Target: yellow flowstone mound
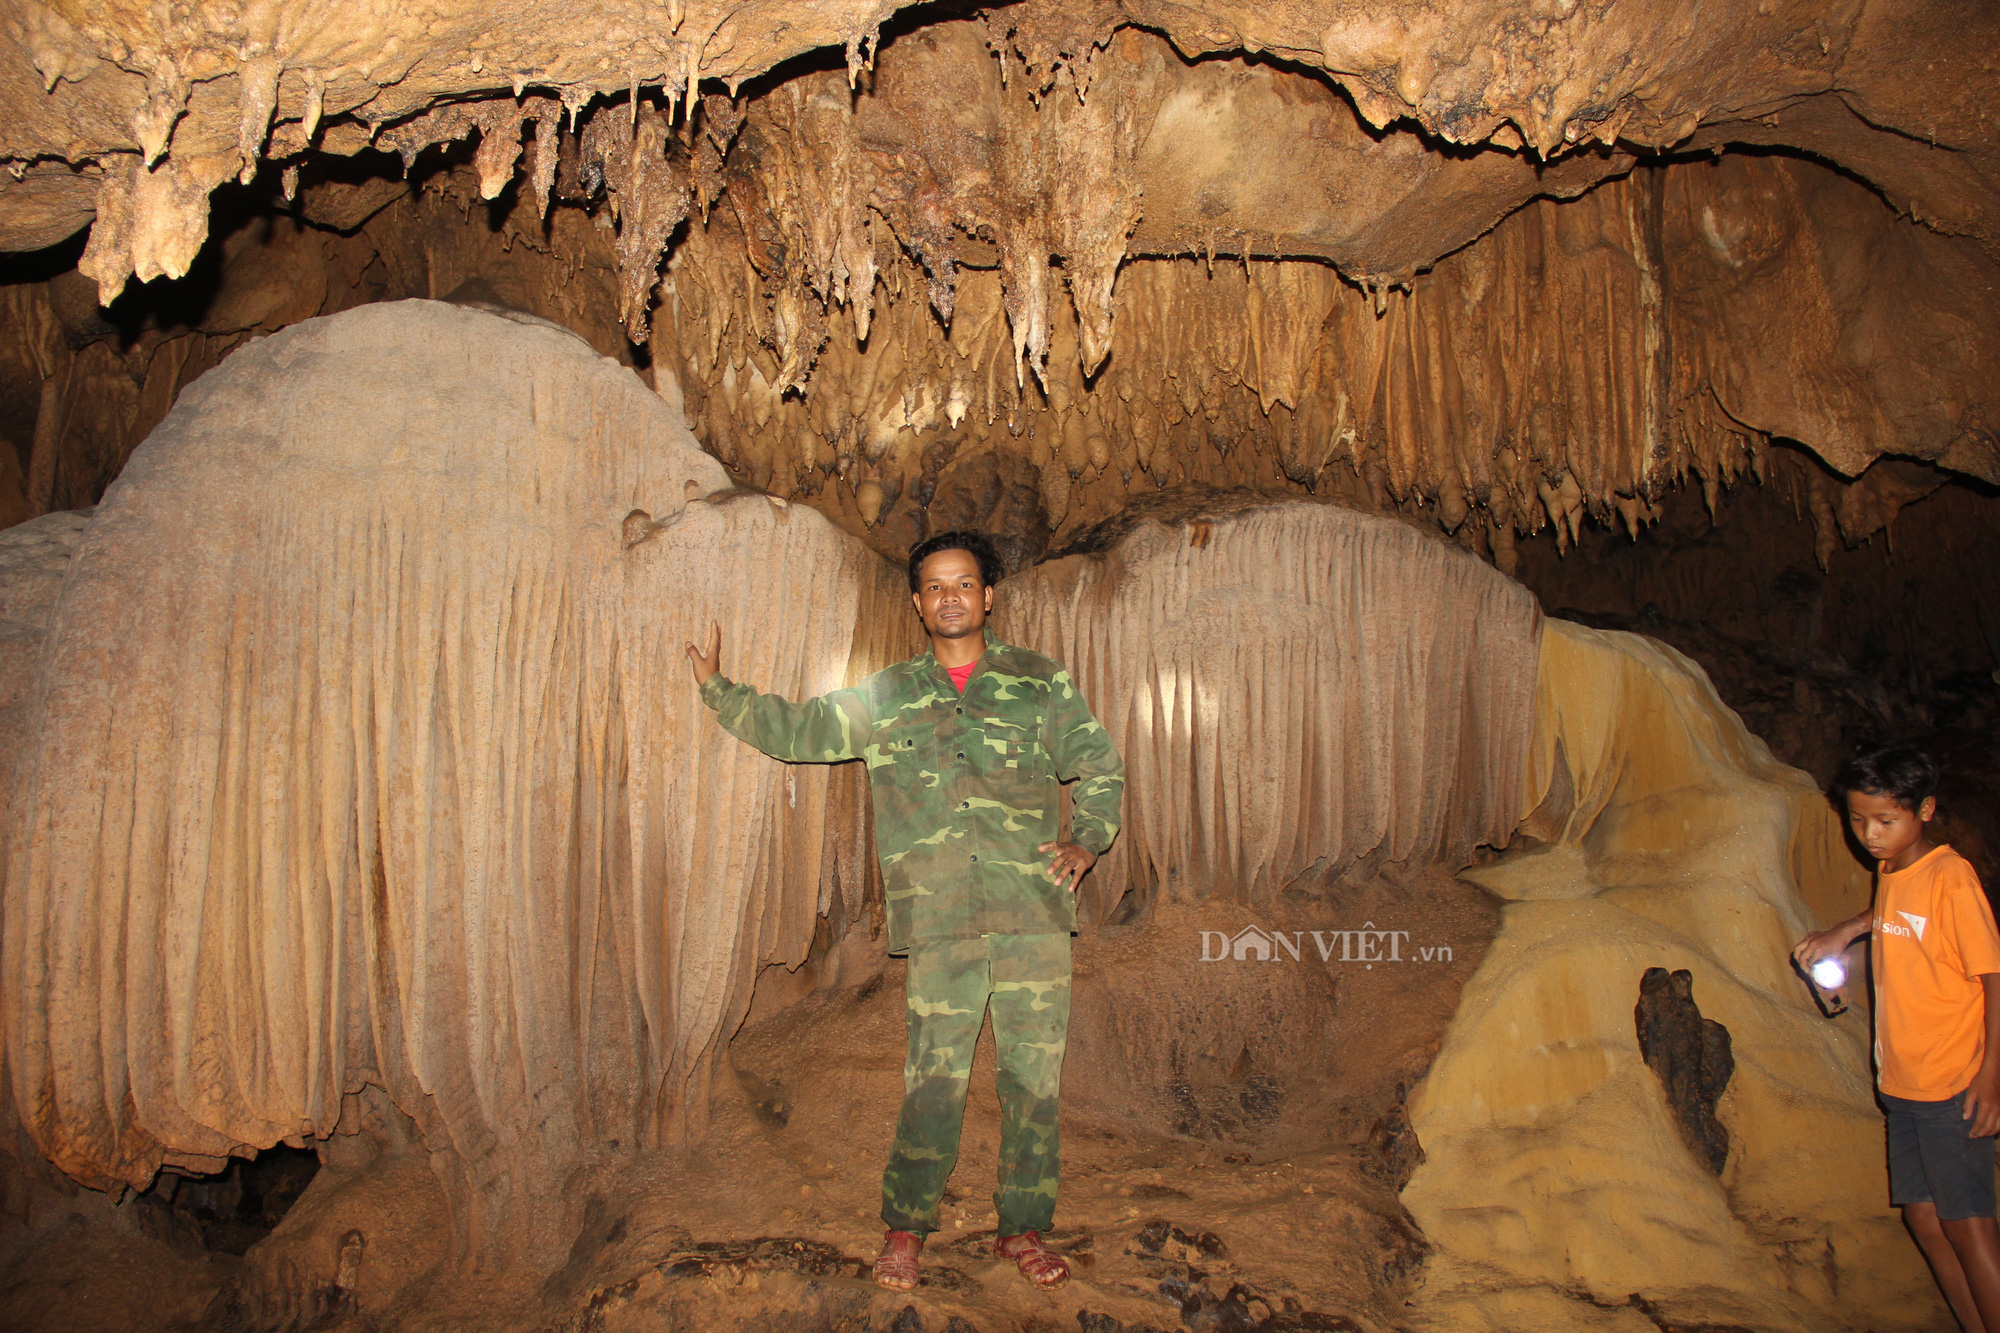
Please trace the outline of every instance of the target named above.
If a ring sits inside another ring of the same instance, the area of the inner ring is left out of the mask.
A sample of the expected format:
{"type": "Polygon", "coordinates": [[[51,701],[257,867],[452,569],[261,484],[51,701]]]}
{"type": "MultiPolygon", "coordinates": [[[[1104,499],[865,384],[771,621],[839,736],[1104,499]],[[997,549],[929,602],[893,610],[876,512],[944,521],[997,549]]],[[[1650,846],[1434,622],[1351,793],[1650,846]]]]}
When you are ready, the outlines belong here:
{"type": "Polygon", "coordinates": [[[1697,1323],[1761,1329],[1937,1329],[1951,1324],[1917,1252],[1887,1202],[1880,1116],[1873,1102],[1866,1010],[1826,1021],[1789,965],[1789,947],[1816,923],[1856,912],[1869,893],[1868,875],[1843,848],[1840,823],[1808,776],[1779,763],[1721,702],[1697,665],[1650,639],[1549,621],[1543,634],[1528,787],[1530,845],[1467,875],[1509,901],[1499,938],[1468,986],[1431,1073],[1411,1101],[1412,1122],[1428,1154],[1402,1196],[1436,1250],[1417,1304],[1424,1325],[1442,1329],[1652,1329],[1697,1323]],[[1691,971],[1695,1002],[1731,1032],[1736,1070],[1716,1110],[1730,1138],[1720,1179],[1681,1140],[1660,1081],[1641,1059],[1634,1014],[1642,973],[1654,966],[1691,971]]]}

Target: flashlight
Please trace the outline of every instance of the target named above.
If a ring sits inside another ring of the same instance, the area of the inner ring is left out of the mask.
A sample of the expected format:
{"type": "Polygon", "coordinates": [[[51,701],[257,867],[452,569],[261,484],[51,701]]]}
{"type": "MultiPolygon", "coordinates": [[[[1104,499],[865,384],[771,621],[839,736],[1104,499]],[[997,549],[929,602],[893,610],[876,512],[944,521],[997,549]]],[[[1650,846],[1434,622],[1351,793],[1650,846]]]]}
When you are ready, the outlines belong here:
{"type": "Polygon", "coordinates": [[[1846,970],[1841,960],[1835,957],[1825,957],[1813,964],[1810,970],[1811,979],[1824,990],[1831,991],[1839,989],[1846,981],[1846,970]]]}

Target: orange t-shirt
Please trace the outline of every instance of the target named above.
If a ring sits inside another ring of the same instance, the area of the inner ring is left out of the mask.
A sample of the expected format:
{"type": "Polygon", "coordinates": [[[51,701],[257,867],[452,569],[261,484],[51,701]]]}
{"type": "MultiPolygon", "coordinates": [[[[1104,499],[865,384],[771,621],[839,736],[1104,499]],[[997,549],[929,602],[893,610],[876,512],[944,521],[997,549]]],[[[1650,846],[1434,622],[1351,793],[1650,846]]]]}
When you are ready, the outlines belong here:
{"type": "Polygon", "coordinates": [[[1876,1054],[1879,1087],[1884,1094],[1911,1100],[1942,1101],[1966,1088],[1984,1059],[1985,1008],[1979,975],[2000,973],[2000,935],[1976,873],[1951,847],[1940,845],[1903,872],[1878,874],[1871,951],[1876,998],[1876,1054]]]}

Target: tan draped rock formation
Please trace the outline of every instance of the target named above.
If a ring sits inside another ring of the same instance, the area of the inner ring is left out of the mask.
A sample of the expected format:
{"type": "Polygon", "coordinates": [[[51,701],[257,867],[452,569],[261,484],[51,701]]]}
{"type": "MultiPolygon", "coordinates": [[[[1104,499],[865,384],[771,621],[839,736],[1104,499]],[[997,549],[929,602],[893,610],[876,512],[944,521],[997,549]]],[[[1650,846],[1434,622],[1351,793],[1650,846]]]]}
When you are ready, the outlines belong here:
{"type": "Polygon", "coordinates": [[[1107,913],[1127,886],[1147,898],[1270,906],[1288,886],[1309,874],[1335,878],[1351,869],[1436,860],[1460,865],[1477,844],[1506,842],[1516,820],[1541,614],[1527,590],[1465,552],[1410,524],[1313,502],[1264,503],[1221,497],[1141,509],[1102,537],[1104,550],[1056,559],[1004,584],[997,623],[1002,634],[1068,664],[1127,761],[1126,828],[1090,891],[1107,913]]]}
{"type": "MultiPolygon", "coordinates": [[[[16,1113],[43,1152],[80,1181],[142,1186],[163,1163],[199,1171],[272,1143],[320,1141],[392,1103],[423,1138],[455,1201],[461,1245],[493,1258],[561,1233],[564,1178],[605,1153],[698,1139],[716,1045],[744,1018],[760,968],[804,962],[816,930],[867,937],[877,910],[859,769],[777,765],[725,735],[696,703],[678,645],[718,618],[733,674],[795,698],[822,692],[912,650],[914,625],[897,572],[811,511],[724,486],[719,467],[689,444],[671,405],[560,329],[434,303],[409,301],[310,322],[244,350],[183,397],[82,532],[28,681],[7,846],[4,1055],[16,1113]]],[[[1504,835],[1518,804],[1539,612],[1520,586],[1419,528],[1321,504],[1237,503],[1185,522],[1142,520],[1104,546],[1008,582],[1006,632],[1067,658],[1126,752],[1134,780],[1122,848],[1096,875],[1099,916],[1123,896],[1266,904],[1297,876],[1450,856],[1504,835]]]]}
{"type": "Polygon", "coordinates": [[[779,769],[715,729],[694,698],[679,647],[713,612],[770,631],[736,659],[768,685],[800,695],[833,687],[907,648],[874,610],[892,590],[886,569],[815,515],[735,493],[663,400],[563,330],[430,303],[403,303],[306,324],[245,350],[183,398],[91,521],[48,623],[42,674],[32,691],[8,839],[4,969],[5,1064],[19,1118],[57,1165],[88,1184],[142,1186],[162,1163],[214,1170],[226,1155],[333,1133],[347,1096],[376,1084],[418,1125],[458,1200],[460,1239],[480,1252],[545,1244],[564,1222],[544,1205],[569,1168],[603,1145],[674,1143],[699,1130],[715,1040],[742,1016],[760,962],[799,962],[835,882],[859,905],[867,871],[851,808],[826,770],[779,769]]]}
{"type": "MultiPolygon", "coordinates": [[[[29,729],[30,697],[39,677],[38,663],[54,603],[90,517],[89,512],[63,511],[20,523],[0,532],[0,775],[11,774],[29,729]]],[[[0,776],[0,802],[5,801],[6,777],[0,776]]]]}
{"type": "Polygon", "coordinates": [[[1448,875],[1482,843],[1505,843],[1517,820],[1532,716],[1540,611],[1526,589],[1422,527],[1326,503],[1209,495],[1144,505],[1092,537],[1093,550],[1054,559],[1000,585],[998,631],[1067,663],[1126,758],[1125,829],[1084,885],[1085,916],[1106,924],[1077,980],[1064,1096],[1084,1121],[1236,1144],[1267,1156],[1365,1137],[1420,1072],[1483,939],[1483,906],[1455,902],[1448,875]],[[1452,930],[1462,969],[1385,969],[1366,982],[1320,953],[1312,931],[1377,925],[1415,929],[1432,945],[1452,930]],[[1271,962],[1216,961],[1215,945],[1243,930],[1273,932],[1303,953],[1294,961],[1270,941],[1271,962]]]}

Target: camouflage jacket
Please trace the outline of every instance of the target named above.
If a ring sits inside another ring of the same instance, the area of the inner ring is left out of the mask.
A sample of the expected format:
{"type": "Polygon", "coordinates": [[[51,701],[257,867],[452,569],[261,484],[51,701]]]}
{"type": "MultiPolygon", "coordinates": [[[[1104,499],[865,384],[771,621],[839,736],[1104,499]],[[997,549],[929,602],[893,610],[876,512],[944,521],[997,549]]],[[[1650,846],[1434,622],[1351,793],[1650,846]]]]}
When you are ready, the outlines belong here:
{"type": "Polygon", "coordinates": [[[985,651],[960,697],[930,650],[843,689],[798,704],[714,674],[700,691],[724,728],[767,754],[788,762],[866,761],[872,790],[876,844],[886,890],[891,952],[915,944],[996,934],[1068,933],[1075,923],[1075,895],[1053,882],[1040,844],[1058,839],[1058,783],[1081,779],[1073,793],[1070,840],[1100,855],[1117,834],[1124,779],[1122,758],[1063,667],[1045,656],[997,641],[988,631],[985,651]]]}

